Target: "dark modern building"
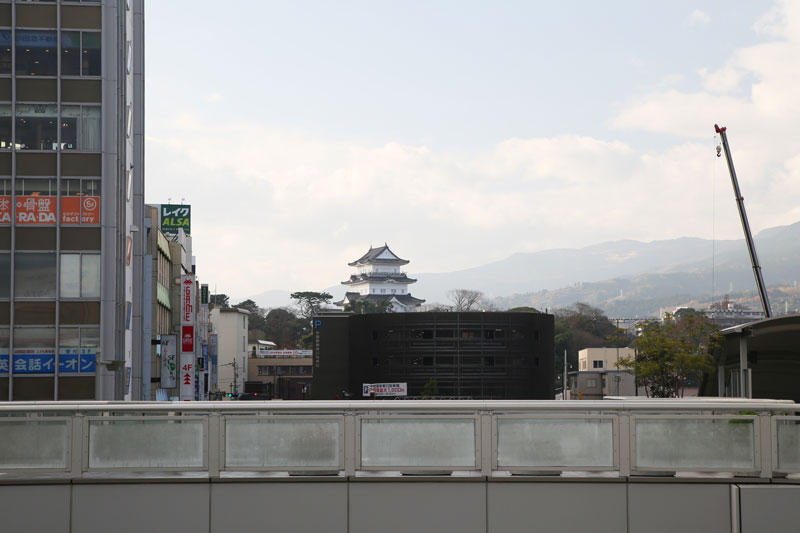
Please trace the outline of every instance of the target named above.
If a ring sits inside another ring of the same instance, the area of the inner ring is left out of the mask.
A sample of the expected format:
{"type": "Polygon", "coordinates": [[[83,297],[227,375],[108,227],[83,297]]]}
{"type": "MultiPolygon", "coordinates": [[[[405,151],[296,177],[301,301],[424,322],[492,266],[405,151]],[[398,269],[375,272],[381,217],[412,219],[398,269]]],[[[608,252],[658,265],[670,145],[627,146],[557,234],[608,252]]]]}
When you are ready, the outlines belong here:
{"type": "Polygon", "coordinates": [[[370,383],[407,382],[408,396],[421,396],[434,390],[436,397],[484,399],[552,399],[554,378],[553,354],[554,346],[554,316],[549,314],[496,312],[421,312],[353,315],[342,313],[323,314],[314,318],[314,364],[311,394],[312,399],[362,398],[362,384],[370,383]]]}
{"type": "Polygon", "coordinates": [[[143,353],[142,316],[144,153],[143,0],[20,1],[0,0],[0,400],[24,400],[139,399],[143,353]]]}

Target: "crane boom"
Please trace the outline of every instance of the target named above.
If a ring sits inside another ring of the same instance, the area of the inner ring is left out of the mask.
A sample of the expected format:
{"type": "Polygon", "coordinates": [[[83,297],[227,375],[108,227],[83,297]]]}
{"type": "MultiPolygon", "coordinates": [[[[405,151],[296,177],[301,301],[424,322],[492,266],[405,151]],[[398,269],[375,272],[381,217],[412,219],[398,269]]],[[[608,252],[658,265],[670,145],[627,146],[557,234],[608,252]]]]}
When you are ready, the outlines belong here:
{"type": "Polygon", "coordinates": [[[740,218],[742,225],[760,298],[763,310],[767,319],[772,316],[768,295],[762,274],[744,205],[744,200],[739,187],[731,155],[726,133],[726,127],[721,127],[715,124],[715,130],[721,137],[729,171],[733,186],[740,218]]]}

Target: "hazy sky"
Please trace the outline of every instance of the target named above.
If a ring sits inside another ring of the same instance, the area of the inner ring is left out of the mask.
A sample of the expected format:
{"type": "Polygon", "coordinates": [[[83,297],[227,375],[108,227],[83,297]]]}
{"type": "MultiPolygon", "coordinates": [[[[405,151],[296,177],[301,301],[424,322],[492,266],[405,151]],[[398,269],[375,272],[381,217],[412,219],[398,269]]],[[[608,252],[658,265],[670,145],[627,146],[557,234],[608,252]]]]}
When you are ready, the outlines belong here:
{"type": "Polygon", "coordinates": [[[229,0],[225,2],[146,0],[146,202],[192,204],[194,249],[200,280],[239,299],[271,289],[321,290],[349,276],[347,264],[372,246],[388,242],[395,252],[411,261],[409,272],[449,271],[483,264],[518,252],[581,246],[618,239],[654,240],[683,236],[742,238],[724,158],[715,158],[714,122],[727,125],[734,159],[753,230],[800,221],[800,2],[711,1],[689,2],[384,1],[338,2],[229,0]]]}

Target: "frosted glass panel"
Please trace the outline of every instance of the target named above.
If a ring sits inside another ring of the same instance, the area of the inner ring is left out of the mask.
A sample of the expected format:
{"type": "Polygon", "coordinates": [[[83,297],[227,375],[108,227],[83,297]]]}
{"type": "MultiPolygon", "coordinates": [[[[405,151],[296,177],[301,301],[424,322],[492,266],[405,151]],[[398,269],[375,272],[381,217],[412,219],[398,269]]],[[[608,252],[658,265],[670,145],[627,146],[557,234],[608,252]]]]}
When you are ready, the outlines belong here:
{"type": "Polygon", "coordinates": [[[340,463],[339,458],[339,422],[335,420],[279,420],[227,419],[226,424],[226,437],[225,464],[229,467],[315,467],[338,468],[340,463]]]}
{"type": "Polygon", "coordinates": [[[512,467],[516,466],[535,467],[614,467],[613,421],[608,419],[500,419],[497,424],[498,430],[498,466],[512,467]]]}
{"type": "Polygon", "coordinates": [[[637,419],[635,427],[636,435],[636,466],[642,468],[654,468],[668,470],[724,469],[739,470],[755,470],[755,432],[753,419],[651,419],[647,420],[637,419]]]}
{"type": "Polygon", "coordinates": [[[475,428],[473,419],[393,419],[362,420],[361,429],[361,466],[372,467],[393,467],[397,466],[420,467],[475,467],[475,428]]]}
{"type": "Polygon", "coordinates": [[[17,421],[0,423],[0,468],[33,468],[66,469],[68,461],[68,420],[61,421],[17,421]]]}
{"type": "Polygon", "coordinates": [[[778,462],[777,468],[782,471],[793,470],[800,470],[800,419],[796,420],[777,420],[778,462]]]}
{"type": "Polygon", "coordinates": [[[114,468],[187,468],[203,466],[203,421],[198,419],[177,421],[161,420],[145,420],[91,421],[89,429],[89,469],[114,468]]]}

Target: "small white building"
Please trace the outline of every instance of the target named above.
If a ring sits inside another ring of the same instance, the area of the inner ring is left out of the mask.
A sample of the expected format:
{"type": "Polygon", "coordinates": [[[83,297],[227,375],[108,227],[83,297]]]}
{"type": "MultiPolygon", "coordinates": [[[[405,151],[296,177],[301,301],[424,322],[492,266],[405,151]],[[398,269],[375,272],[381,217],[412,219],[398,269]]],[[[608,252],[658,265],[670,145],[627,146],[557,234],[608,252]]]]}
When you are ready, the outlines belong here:
{"type": "Polygon", "coordinates": [[[227,393],[237,393],[244,392],[244,383],[247,379],[247,369],[248,347],[247,343],[249,312],[243,309],[214,307],[210,312],[213,333],[217,334],[218,361],[217,366],[217,390],[227,393]]]}
{"type": "Polygon", "coordinates": [[[347,265],[356,268],[356,273],[352,274],[348,280],[342,282],[348,289],[343,300],[335,304],[341,306],[358,301],[366,301],[376,303],[387,300],[391,305],[391,312],[406,312],[415,311],[425,300],[412,297],[408,286],[418,281],[408,277],[405,272],[401,271],[401,267],[410,262],[400,258],[389,249],[388,244],[383,246],[376,248],[370,247],[369,251],[360,258],[347,265]]]}
{"type": "Polygon", "coordinates": [[[632,348],[603,347],[581,349],[578,353],[578,372],[572,372],[570,378],[572,399],[601,399],[605,396],[634,396],[636,392],[635,376],[632,370],[617,365],[620,358],[633,358],[636,351],[632,348]]]}

